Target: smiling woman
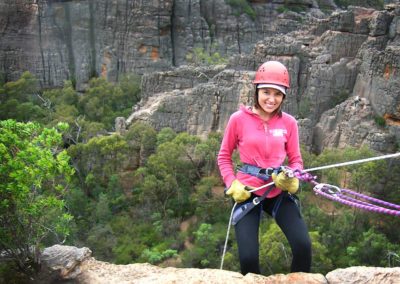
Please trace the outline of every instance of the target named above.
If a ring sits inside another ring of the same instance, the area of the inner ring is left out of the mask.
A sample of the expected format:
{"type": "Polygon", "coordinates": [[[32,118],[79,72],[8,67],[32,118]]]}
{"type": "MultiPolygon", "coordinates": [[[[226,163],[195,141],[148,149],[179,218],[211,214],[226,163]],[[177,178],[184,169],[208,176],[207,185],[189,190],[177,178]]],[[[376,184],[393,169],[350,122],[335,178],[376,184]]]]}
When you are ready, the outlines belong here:
{"type": "Polygon", "coordinates": [[[258,107],[253,107],[253,112],[257,113],[261,117],[266,121],[273,117],[276,112],[280,109],[284,98],[284,94],[277,88],[281,86],[275,87],[271,85],[271,87],[260,87],[261,83],[257,88],[258,89],[257,102],[258,107]]]}
{"type": "Polygon", "coordinates": [[[288,114],[281,111],[281,107],[286,95],[290,80],[288,71],[282,63],[275,61],[268,61],[261,65],[257,71],[254,82],[255,90],[254,105],[248,107],[242,106],[240,110],[231,115],[225,131],[218,157],[218,163],[222,177],[227,188],[226,194],[232,196],[235,202],[235,212],[232,216],[241,215],[240,219],[235,220],[235,231],[238,244],[239,257],[242,274],[251,273],[261,274],[259,263],[259,227],[262,210],[272,216],[286,237],[291,247],[293,256],[291,267],[291,272],[309,272],[311,264],[311,243],[307,227],[298,208],[296,194],[299,184],[299,180],[280,168],[288,157],[288,167],[294,170],[302,170],[303,164],[299,145],[298,128],[295,118],[288,114]],[[235,174],[232,164],[232,154],[237,147],[243,167],[235,174]],[[275,183],[275,187],[264,187],[272,181],[275,183]],[[259,190],[247,191],[259,187],[264,188],[259,190]],[[245,211],[247,214],[235,213],[245,211]]]}

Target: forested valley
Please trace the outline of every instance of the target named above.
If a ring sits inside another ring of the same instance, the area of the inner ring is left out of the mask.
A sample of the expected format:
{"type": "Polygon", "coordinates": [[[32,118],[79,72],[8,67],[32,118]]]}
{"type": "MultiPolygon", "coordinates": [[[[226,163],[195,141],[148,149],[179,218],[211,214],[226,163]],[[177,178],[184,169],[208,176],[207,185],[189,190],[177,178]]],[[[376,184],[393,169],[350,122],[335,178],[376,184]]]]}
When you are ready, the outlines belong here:
{"type": "MultiPolygon", "coordinates": [[[[0,262],[1,280],[10,283],[18,283],[26,275],[33,275],[38,268],[37,259],[41,249],[57,243],[90,248],[97,259],[119,264],[146,262],[161,266],[208,268],[219,268],[233,201],[223,195],[224,188],[216,163],[216,158],[222,137],[222,133],[211,133],[204,139],[184,133],[176,133],[170,127],[158,131],[143,122],[135,122],[123,133],[114,132],[114,122],[116,117],[129,115],[132,107],[140,100],[140,76],[128,75],[115,84],[100,78],[91,79],[84,94],[77,92],[70,81],[65,82],[63,88],[40,90],[37,81],[28,71],[16,81],[0,83],[0,252],[7,252],[7,261],[0,262]]],[[[400,265],[400,253],[399,218],[363,211],[335,203],[314,194],[310,185],[303,183],[300,191],[301,209],[309,228],[313,245],[313,272],[325,273],[335,268],[362,265],[387,267],[400,265]]],[[[400,181],[399,166],[390,159],[316,172],[320,181],[348,188],[399,204],[398,185],[400,181]]],[[[271,218],[264,216],[260,234],[261,249],[260,258],[264,274],[288,273],[290,264],[290,249],[282,233],[271,218]]],[[[364,158],[378,155],[367,148],[327,149],[318,156],[303,149],[302,153],[306,168],[364,158]]],[[[231,231],[223,269],[239,271],[236,243],[231,231]]]]}

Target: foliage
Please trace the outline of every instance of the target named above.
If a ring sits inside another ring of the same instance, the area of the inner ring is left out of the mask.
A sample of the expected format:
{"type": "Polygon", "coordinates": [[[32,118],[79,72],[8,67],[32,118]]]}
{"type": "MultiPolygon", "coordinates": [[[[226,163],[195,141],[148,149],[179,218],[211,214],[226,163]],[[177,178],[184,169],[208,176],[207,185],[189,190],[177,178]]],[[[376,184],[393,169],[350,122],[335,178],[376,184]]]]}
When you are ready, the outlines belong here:
{"type": "Polygon", "coordinates": [[[135,74],[124,74],[118,83],[119,88],[121,89],[124,95],[124,98],[120,101],[122,109],[123,108],[124,108],[135,105],[136,103],[140,101],[141,98],[140,91],[141,93],[140,86],[141,77],[135,74]]]}
{"type": "Polygon", "coordinates": [[[186,59],[188,62],[190,64],[198,66],[199,65],[208,65],[206,66],[212,65],[225,64],[227,63],[227,59],[223,57],[217,52],[207,52],[204,48],[200,47],[195,47],[193,50],[186,55],[186,59]]]}
{"type": "Polygon", "coordinates": [[[374,116],[374,120],[377,125],[381,127],[385,127],[386,125],[386,121],[384,117],[378,116],[374,116]]]}
{"type": "Polygon", "coordinates": [[[4,84],[2,88],[4,93],[1,98],[2,102],[10,98],[12,98],[20,102],[29,101],[34,94],[38,91],[38,82],[30,72],[24,72],[21,76],[17,81],[11,81],[4,84]]]}
{"type": "Polygon", "coordinates": [[[329,104],[331,109],[338,105],[345,101],[349,96],[350,91],[344,88],[337,88],[339,89],[335,90],[334,95],[330,101],[329,104]]]}
{"type": "Polygon", "coordinates": [[[224,197],[223,188],[220,183],[221,183],[220,178],[215,176],[203,177],[197,184],[195,190],[191,196],[191,202],[195,208],[195,216],[198,216],[199,221],[205,222],[213,224],[221,222],[224,223],[228,223],[229,216],[225,213],[229,211],[232,204],[224,197]],[[212,192],[217,190],[219,192],[212,192]]]}
{"type": "MultiPolygon", "coordinates": [[[[69,156],[60,146],[62,141],[60,132],[56,129],[42,128],[38,123],[20,123],[13,120],[0,121],[0,178],[2,182],[0,186],[0,221],[1,225],[0,236],[0,251],[14,261],[20,270],[28,274],[38,269],[40,248],[45,244],[46,238],[53,237],[52,241],[61,242],[60,237],[68,235],[68,224],[72,216],[64,212],[64,204],[63,197],[74,172],[69,165],[69,156]]],[[[67,125],[60,124],[59,129],[65,129],[67,125]]]]}
{"type": "Polygon", "coordinates": [[[172,141],[161,144],[157,147],[156,153],[150,156],[147,161],[146,166],[138,169],[136,173],[137,179],[137,186],[140,190],[142,198],[157,205],[159,211],[164,217],[169,208],[179,216],[184,216],[191,211],[189,208],[189,190],[199,176],[198,161],[196,157],[193,153],[194,145],[198,143],[199,139],[186,133],[181,133],[175,137],[172,141]]]}
{"type": "Polygon", "coordinates": [[[305,12],[307,9],[308,8],[304,5],[303,5],[296,3],[293,4],[286,0],[287,1],[284,1],[283,5],[278,7],[277,10],[278,13],[284,13],[288,11],[291,11],[299,13],[301,12],[305,12]]]}
{"type": "Polygon", "coordinates": [[[260,266],[264,269],[267,274],[272,274],[281,273],[289,270],[290,266],[291,260],[290,248],[288,243],[282,232],[279,228],[275,223],[271,223],[267,228],[266,232],[261,234],[260,241],[260,266]]]}
{"type": "Polygon", "coordinates": [[[79,174],[85,182],[81,185],[85,188],[88,195],[99,196],[93,189],[95,188],[94,183],[105,187],[109,177],[123,169],[124,165],[123,161],[128,159],[129,146],[123,137],[118,134],[93,138],[85,144],[81,144],[73,145],[68,148],[68,152],[72,159],[73,163],[79,174]]]}
{"type": "MultiPolygon", "coordinates": [[[[291,249],[283,233],[276,223],[267,220],[267,222],[263,222],[261,229],[260,240],[260,264],[263,271],[267,274],[285,273],[285,272],[290,271],[291,259],[292,261],[291,253],[291,249]]],[[[332,270],[332,264],[329,255],[328,248],[323,244],[319,233],[315,231],[309,232],[312,243],[313,261],[313,270],[319,273],[323,273],[332,270]]]]}
{"type": "Polygon", "coordinates": [[[163,144],[163,143],[171,141],[175,138],[177,134],[172,128],[168,127],[161,129],[157,134],[157,145],[163,144]]]}
{"type": "Polygon", "coordinates": [[[330,252],[329,248],[325,245],[320,233],[317,231],[312,231],[310,232],[309,232],[312,243],[312,257],[313,263],[312,268],[312,272],[325,274],[334,269],[336,269],[335,268],[332,263],[331,257],[330,256],[330,252]]]}
{"type": "Polygon", "coordinates": [[[347,252],[350,258],[349,265],[362,265],[369,266],[374,265],[383,267],[388,266],[388,255],[393,252],[398,253],[400,252],[400,246],[396,244],[396,245],[389,242],[385,235],[377,232],[372,228],[360,234],[359,238],[355,240],[353,244],[347,247],[347,252]]]}
{"type": "Polygon", "coordinates": [[[186,266],[202,268],[210,267],[215,268],[219,267],[220,262],[220,258],[221,252],[219,249],[223,242],[225,237],[223,228],[226,229],[225,224],[216,224],[212,225],[207,223],[201,223],[196,231],[193,233],[194,237],[194,245],[192,249],[183,253],[183,261],[186,266]]]}
{"type": "MultiPolygon", "coordinates": [[[[127,76],[114,85],[102,79],[93,79],[84,93],[77,92],[68,80],[62,88],[38,92],[36,80],[27,72],[18,81],[0,83],[0,117],[5,118],[14,117],[21,121],[34,120],[45,124],[45,129],[34,123],[0,122],[6,125],[20,125],[13,128],[18,134],[13,136],[2,127],[0,137],[7,138],[0,149],[1,200],[1,220],[6,217],[21,227],[27,223],[14,222],[10,216],[14,211],[26,218],[42,216],[38,222],[32,222],[31,229],[38,234],[17,234],[21,241],[38,248],[58,241],[55,236],[67,235],[65,228],[68,221],[69,234],[65,241],[69,245],[90,246],[96,258],[116,263],[151,262],[157,264],[172,257],[178,266],[219,268],[232,202],[223,195],[223,187],[216,161],[221,141],[222,133],[212,133],[205,139],[165,128],[158,131],[144,122],[136,122],[123,134],[110,134],[106,129],[111,129],[116,116],[125,115],[139,98],[138,78],[127,76]],[[68,122],[69,128],[62,127],[63,145],[59,145],[62,133],[56,131],[60,121],[68,122]],[[15,194],[13,207],[4,196],[15,194]],[[182,220],[191,220],[190,227],[182,229],[182,220]],[[11,179],[22,186],[6,186],[11,179]],[[33,208],[26,205],[28,201],[38,205],[33,208]],[[74,176],[68,164],[72,164],[76,172],[74,176]],[[70,222],[70,215],[65,215],[64,208],[74,217],[70,222]],[[62,147],[68,147],[69,160],[62,147]],[[39,206],[47,206],[45,210],[38,210],[39,206]],[[2,171],[7,166],[10,171],[2,171]]],[[[324,273],[336,267],[347,267],[351,265],[394,266],[399,264],[399,250],[400,236],[395,228],[400,227],[400,219],[389,216],[363,212],[314,195],[310,184],[302,182],[300,194],[303,216],[310,230],[313,249],[313,272],[324,273]]],[[[347,187],[395,203],[400,203],[398,191],[400,164],[394,159],[312,172],[320,181],[347,187]]],[[[270,218],[260,224],[261,260],[264,273],[289,272],[290,250],[282,233],[270,218]]],[[[375,156],[374,152],[365,147],[364,148],[326,149],[317,156],[302,149],[305,168],[309,168],[375,156]]],[[[224,262],[224,269],[239,271],[236,238],[231,230],[224,262]]],[[[298,112],[306,117],[309,101],[301,101],[298,112]]],[[[236,151],[233,156],[234,165],[241,163],[236,151]]],[[[2,273],[8,268],[2,265],[0,269],[2,273]]],[[[2,227],[1,235],[6,232],[2,227]]]]}
{"type": "Polygon", "coordinates": [[[123,85],[130,93],[125,94],[120,86],[115,86],[102,78],[94,78],[89,81],[89,87],[80,100],[79,105],[79,111],[84,114],[89,121],[98,121],[104,124],[108,128],[113,126],[115,117],[119,116],[123,116],[125,117],[131,113],[131,106],[135,104],[137,99],[136,94],[131,94],[131,86],[127,87],[123,85]]]}
{"type": "Polygon", "coordinates": [[[150,155],[155,152],[156,147],[159,143],[159,138],[163,130],[157,133],[154,128],[147,124],[142,122],[135,122],[129,129],[125,135],[125,139],[127,140],[132,156],[131,163],[132,167],[137,168],[140,166],[143,166],[150,155]]]}
{"type": "Polygon", "coordinates": [[[140,100],[140,77],[133,74],[128,74],[122,77],[118,83],[111,83],[102,78],[94,78],[90,80],[88,88],[82,93],[78,93],[74,88],[73,82],[69,81],[65,81],[63,87],[46,90],[39,90],[38,81],[30,72],[24,72],[18,80],[4,83],[0,89],[0,119],[7,119],[11,118],[25,122],[32,120],[39,122],[48,127],[54,127],[59,122],[67,122],[70,126],[68,132],[64,133],[64,140],[68,144],[75,144],[79,142],[86,142],[91,138],[99,134],[106,134],[105,129],[113,129],[115,118],[119,116],[127,117],[131,112],[131,108],[140,100]]]}
{"type": "Polygon", "coordinates": [[[255,10],[251,7],[250,3],[246,0],[226,0],[225,2],[229,5],[233,7],[235,11],[234,14],[238,17],[243,14],[243,13],[247,15],[253,20],[255,20],[257,15],[256,14],[255,10]]]}
{"type": "Polygon", "coordinates": [[[384,0],[351,0],[353,1],[345,0],[338,0],[334,1],[339,7],[346,8],[350,5],[357,6],[368,7],[378,9],[383,9],[384,5],[384,0]]]}
{"type": "MultiPolygon", "coordinates": [[[[393,245],[398,242],[399,238],[393,234],[393,229],[389,229],[389,223],[398,222],[389,216],[374,214],[342,205],[333,203],[322,198],[314,197],[309,192],[303,191],[301,195],[303,202],[303,212],[308,225],[318,231],[325,247],[329,248],[330,257],[333,267],[347,267],[351,265],[362,265],[389,266],[388,255],[397,255],[398,248],[393,245]],[[361,255],[367,245],[372,251],[374,246],[383,251],[373,257],[367,258],[361,255]],[[365,241],[372,243],[366,244],[361,244],[365,241]],[[314,205],[317,198],[319,202],[314,205]],[[375,245],[375,241],[379,243],[375,245]]],[[[318,176],[318,180],[350,188],[371,196],[379,194],[378,198],[399,204],[395,188],[399,178],[393,171],[398,167],[390,161],[382,160],[344,167],[330,169],[314,173],[318,176]]],[[[307,168],[370,157],[375,155],[372,151],[365,147],[358,149],[349,147],[344,149],[326,149],[317,157],[304,152],[303,156],[307,168]]]]}
{"type": "Polygon", "coordinates": [[[217,175],[219,174],[216,167],[217,162],[216,160],[220,146],[222,138],[221,133],[215,133],[211,132],[208,136],[208,139],[196,145],[195,150],[196,155],[203,158],[204,163],[203,167],[203,172],[202,174],[206,176],[217,175]]]}
{"type": "Polygon", "coordinates": [[[153,250],[149,249],[145,249],[142,253],[141,258],[142,258],[146,261],[152,264],[160,263],[162,261],[168,258],[175,257],[179,256],[178,255],[176,250],[168,249],[164,251],[160,252],[158,250],[154,249],[153,250]]]}
{"type": "Polygon", "coordinates": [[[9,119],[14,119],[23,122],[27,122],[30,120],[34,120],[41,121],[45,115],[44,111],[38,106],[39,100],[38,95],[38,82],[30,72],[24,72],[18,80],[5,83],[0,90],[0,120],[9,119]]]}

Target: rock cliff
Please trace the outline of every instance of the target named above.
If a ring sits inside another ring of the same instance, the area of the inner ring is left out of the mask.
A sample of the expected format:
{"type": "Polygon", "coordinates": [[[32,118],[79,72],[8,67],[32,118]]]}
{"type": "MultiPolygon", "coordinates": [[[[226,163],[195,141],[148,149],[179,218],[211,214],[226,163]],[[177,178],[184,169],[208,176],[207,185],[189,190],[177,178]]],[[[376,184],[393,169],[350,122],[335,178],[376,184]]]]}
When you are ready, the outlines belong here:
{"type": "Polygon", "coordinates": [[[183,66],[171,71],[145,74],[142,81],[143,98],[137,109],[127,120],[128,124],[135,120],[146,120],[157,128],[169,126],[178,131],[185,131],[198,135],[205,135],[211,131],[223,131],[230,114],[238,109],[238,105],[251,103],[254,91],[252,84],[255,69],[265,60],[280,60],[288,66],[291,77],[291,86],[283,109],[296,116],[299,121],[302,144],[317,152],[322,151],[324,147],[335,147],[367,145],[378,152],[393,152],[398,148],[400,139],[400,90],[399,86],[400,56],[400,5],[393,5],[382,11],[357,7],[352,7],[347,11],[339,11],[324,19],[315,18],[309,13],[302,28],[292,32],[264,39],[258,42],[250,53],[233,56],[225,66],[194,68],[190,66],[183,66]]]}
{"type": "Polygon", "coordinates": [[[36,283],[58,283],[61,281],[68,283],[95,284],[110,283],[137,283],[144,284],[201,283],[256,283],[275,284],[280,283],[335,284],[347,284],[354,283],[361,284],[366,283],[370,284],[397,283],[400,281],[400,268],[352,267],[344,269],[337,269],[330,272],[325,276],[318,273],[301,273],[279,274],[268,276],[252,274],[243,275],[237,272],[213,269],[175,268],[171,267],[163,268],[145,263],[141,263],[125,265],[116,265],[95,260],[91,255],[90,249],[86,248],[79,248],[67,246],[56,245],[45,249],[41,257],[42,263],[42,270],[36,283]]]}
{"type": "MultiPolygon", "coordinates": [[[[72,79],[80,90],[90,77],[101,75],[111,80],[117,80],[120,75],[128,72],[140,74],[168,69],[185,63],[187,56],[195,46],[211,52],[218,52],[224,56],[248,52],[257,41],[277,33],[286,33],[299,28],[301,17],[290,14],[278,14],[280,10],[289,8],[321,14],[315,1],[309,0],[285,1],[248,1],[248,7],[230,5],[224,0],[168,0],[152,1],[130,0],[0,0],[0,73],[9,80],[15,80],[22,72],[27,70],[36,75],[43,87],[59,86],[67,79],[72,79]]],[[[325,8],[334,8],[328,3],[325,8]]]]}
{"type": "Polygon", "coordinates": [[[280,60],[288,66],[291,76],[291,86],[284,109],[298,118],[302,143],[317,152],[322,151],[325,147],[358,146],[365,144],[377,151],[386,152],[397,150],[400,144],[400,69],[400,5],[398,0],[380,10],[352,7],[345,11],[337,9],[333,1],[294,0],[290,1],[271,1],[257,0],[247,1],[248,7],[230,5],[224,0],[168,0],[152,1],[130,0],[74,0],[0,0],[0,76],[6,80],[15,80],[24,70],[29,70],[39,78],[42,87],[60,86],[66,78],[72,80],[80,91],[91,76],[101,76],[116,81],[122,74],[132,72],[142,74],[142,100],[125,122],[118,117],[118,125],[128,125],[136,120],[146,120],[158,129],[167,126],[204,137],[211,131],[223,131],[230,114],[237,110],[239,104],[251,103],[254,90],[251,82],[258,64],[271,59],[280,60]],[[196,46],[208,52],[217,52],[229,59],[226,65],[212,66],[188,66],[186,57],[196,46]],[[359,97],[368,108],[360,113],[358,108],[349,108],[359,97]],[[330,15],[322,11],[335,11],[330,15]]]}

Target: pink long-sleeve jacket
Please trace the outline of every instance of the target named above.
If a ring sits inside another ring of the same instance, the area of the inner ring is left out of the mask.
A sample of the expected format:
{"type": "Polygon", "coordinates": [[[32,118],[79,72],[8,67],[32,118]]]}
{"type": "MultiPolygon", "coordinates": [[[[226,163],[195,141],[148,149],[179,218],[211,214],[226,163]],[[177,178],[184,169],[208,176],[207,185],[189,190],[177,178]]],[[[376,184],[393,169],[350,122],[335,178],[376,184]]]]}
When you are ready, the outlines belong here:
{"type": "MultiPolygon", "coordinates": [[[[235,149],[238,150],[241,162],[263,168],[276,167],[282,166],[287,156],[288,160],[287,166],[293,169],[303,170],[303,163],[300,151],[298,129],[297,123],[294,117],[284,112],[281,117],[276,115],[266,122],[261,119],[256,113],[252,112],[251,107],[241,106],[239,110],[231,115],[225,131],[218,157],[218,164],[224,183],[228,189],[235,178],[245,185],[255,187],[259,187],[273,180],[264,181],[256,177],[239,171],[235,174],[233,167],[232,154],[235,149]]],[[[267,196],[271,198],[279,194],[282,190],[275,188],[267,196]]],[[[263,188],[253,193],[261,196],[268,188],[263,188]]]]}

